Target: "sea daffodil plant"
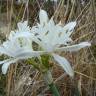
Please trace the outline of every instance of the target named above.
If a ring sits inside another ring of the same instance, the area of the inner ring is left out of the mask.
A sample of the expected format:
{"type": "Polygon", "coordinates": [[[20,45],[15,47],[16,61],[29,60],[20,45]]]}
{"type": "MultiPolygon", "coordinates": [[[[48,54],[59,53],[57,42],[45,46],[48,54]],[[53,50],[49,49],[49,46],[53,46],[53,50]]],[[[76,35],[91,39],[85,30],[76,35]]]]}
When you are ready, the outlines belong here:
{"type": "MultiPolygon", "coordinates": [[[[88,42],[82,42],[78,44],[72,45],[71,42],[73,41],[70,36],[71,36],[71,35],[74,30],[75,25],[76,27],[76,21],[70,22],[64,26],[61,22],[57,24],[56,25],[53,19],[53,17],[49,20],[48,16],[46,11],[42,10],[40,10],[39,16],[39,21],[41,22],[36,24],[38,25],[32,27],[31,31],[32,31],[37,38],[36,42],[41,48],[43,52],[44,50],[47,54],[52,55],[50,56],[54,58],[54,59],[66,72],[68,74],[72,77],[74,76],[74,72],[70,64],[67,60],[67,59],[59,55],[58,56],[58,52],[62,52],[65,51],[65,52],[67,51],[72,52],[80,50],[82,48],[87,47],[92,45],[88,42]]],[[[54,85],[52,79],[51,80],[52,76],[48,74],[50,74],[49,70],[48,69],[48,72],[45,73],[45,78],[47,78],[47,80],[46,80],[49,85],[52,85],[51,88],[52,91],[55,96],[59,96],[59,94],[57,90],[56,92],[56,87],[54,87],[54,85]],[[55,93],[54,92],[55,89],[55,93]]]]}
{"type": "MultiPolygon", "coordinates": [[[[40,23],[36,23],[38,24],[32,27],[29,27],[27,21],[21,22],[18,23],[18,29],[14,31],[10,32],[10,34],[7,40],[1,45],[0,46],[0,53],[3,54],[8,55],[9,57],[9,59],[2,61],[0,61],[0,64],[3,64],[2,69],[2,71],[5,75],[6,73],[8,68],[11,63],[14,63],[18,61],[19,60],[26,59],[30,58],[35,57],[39,58],[40,62],[42,62],[42,63],[38,65],[41,66],[40,68],[42,68],[42,66],[44,66],[43,68],[47,69],[48,70],[43,73],[43,71],[40,72],[43,74],[44,78],[48,84],[50,88],[54,95],[55,96],[60,96],[59,92],[58,91],[53,82],[52,76],[50,70],[51,69],[47,66],[46,65],[50,62],[48,62],[50,58],[53,58],[58,64],[59,65],[65,70],[68,75],[72,77],[74,76],[74,72],[70,64],[67,60],[67,59],[59,55],[60,52],[67,51],[71,52],[80,50],[82,48],[87,47],[92,45],[88,42],[82,42],[78,44],[72,45],[71,42],[73,41],[70,36],[74,30],[75,25],[76,27],[76,21],[70,22],[64,26],[61,22],[57,24],[54,23],[53,17],[49,20],[47,13],[47,12],[41,9],[40,10],[39,17],[40,23]],[[34,46],[32,42],[34,42],[38,44],[38,46],[37,50],[34,50],[33,47],[34,46]],[[48,55],[48,57],[47,59],[45,55],[48,55]],[[44,57],[45,59],[42,59],[42,55],[44,57]]],[[[38,71],[43,70],[41,69],[38,71]]]]}
{"type": "Polygon", "coordinates": [[[42,10],[40,10],[39,17],[40,23],[37,23],[37,26],[33,26],[31,30],[33,32],[31,33],[37,34],[34,36],[36,36],[38,40],[35,41],[40,45],[38,46],[41,46],[42,51],[46,51],[44,52],[51,54],[49,55],[53,56],[54,60],[57,61],[60,66],[62,66],[67,73],[68,74],[71,76],[75,75],[74,74],[74,73],[71,67],[69,62],[63,57],[60,56],[60,54],[59,56],[57,52],[67,51],[71,51],[70,52],[81,50],[79,49],[92,45],[88,42],[82,42],[78,44],[72,45],[69,44],[73,41],[72,40],[70,36],[71,35],[73,31],[75,26],[76,26],[76,21],[72,22],[69,23],[64,26],[60,23],[59,24],[55,24],[53,20],[53,17],[49,20],[48,16],[46,11],[42,10]]]}

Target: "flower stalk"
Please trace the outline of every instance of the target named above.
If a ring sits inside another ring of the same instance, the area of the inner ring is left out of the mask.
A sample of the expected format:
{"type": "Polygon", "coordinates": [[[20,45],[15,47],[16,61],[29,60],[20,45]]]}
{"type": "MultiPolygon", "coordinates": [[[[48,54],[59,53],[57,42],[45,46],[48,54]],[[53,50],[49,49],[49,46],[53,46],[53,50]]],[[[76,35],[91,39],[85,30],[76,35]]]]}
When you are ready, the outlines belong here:
{"type": "Polygon", "coordinates": [[[53,94],[53,96],[60,96],[59,92],[55,84],[53,83],[52,82],[49,86],[51,91],[53,94]]]}
{"type": "Polygon", "coordinates": [[[41,70],[42,72],[43,77],[45,82],[49,88],[51,92],[53,95],[54,96],[60,96],[59,92],[55,84],[54,84],[52,75],[51,71],[52,65],[51,67],[49,63],[51,56],[49,55],[45,55],[41,57],[42,62],[41,66],[43,66],[45,70],[41,70]]]}
{"type": "Polygon", "coordinates": [[[47,71],[47,73],[46,71],[44,75],[43,73],[44,80],[49,87],[50,91],[52,92],[53,96],[60,96],[60,94],[56,86],[53,81],[52,75],[50,70],[47,71]]]}

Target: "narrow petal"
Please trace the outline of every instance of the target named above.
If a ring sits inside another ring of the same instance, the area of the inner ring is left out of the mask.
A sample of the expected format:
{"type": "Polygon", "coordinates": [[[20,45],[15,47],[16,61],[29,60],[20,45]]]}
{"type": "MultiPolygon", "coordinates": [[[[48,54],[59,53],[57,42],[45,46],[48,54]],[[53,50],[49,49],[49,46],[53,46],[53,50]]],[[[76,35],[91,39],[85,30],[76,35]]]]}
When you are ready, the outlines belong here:
{"type": "Polygon", "coordinates": [[[74,76],[74,72],[70,64],[65,58],[60,56],[56,54],[53,54],[54,59],[55,59],[66,72],[68,74],[72,77],[74,76]]]}
{"type": "Polygon", "coordinates": [[[12,60],[10,60],[10,61],[3,64],[2,67],[2,73],[5,74],[7,73],[8,68],[10,65],[11,64],[16,62],[18,60],[16,59],[12,60]]]}
{"type": "Polygon", "coordinates": [[[43,27],[48,21],[48,16],[46,11],[41,9],[40,10],[39,16],[40,22],[40,23],[43,27]]]}
{"type": "Polygon", "coordinates": [[[0,64],[3,64],[11,60],[9,59],[1,61],[0,60],[0,64]]]}
{"type": "Polygon", "coordinates": [[[4,48],[1,46],[0,47],[0,55],[6,53],[4,48]]]}
{"type": "Polygon", "coordinates": [[[25,51],[19,52],[21,53],[17,55],[16,58],[21,59],[26,59],[34,57],[40,57],[38,56],[45,54],[49,54],[47,52],[43,51],[32,51],[28,50],[30,51],[27,50],[25,51]]]}
{"type": "Polygon", "coordinates": [[[71,22],[67,24],[63,27],[65,30],[71,31],[73,28],[74,30],[74,28],[76,25],[76,21],[72,22],[71,22]]]}
{"type": "Polygon", "coordinates": [[[70,51],[71,52],[80,50],[82,48],[91,46],[91,43],[87,42],[83,42],[75,45],[69,46],[58,48],[57,47],[56,51],[70,51]]]}
{"type": "Polygon", "coordinates": [[[76,26],[76,21],[72,22],[71,22],[67,24],[63,27],[63,32],[66,32],[66,37],[67,35],[70,36],[71,35],[73,31],[75,26],[76,26]]]}
{"type": "Polygon", "coordinates": [[[17,24],[19,31],[23,31],[25,29],[26,30],[27,29],[28,21],[23,21],[25,22],[20,22],[17,24]]]}
{"type": "MultiPolygon", "coordinates": [[[[9,56],[13,56],[12,55],[8,49],[8,48],[2,45],[0,47],[0,54],[4,54],[9,56]]],[[[5,41],[3,44],[6,43],[5,41]]]]}
{"type": "Polygon", "coordinates": [[[5,62],[2,66],[2,73],[5,74],[7,73],[8,68],[11,63],[7,62],[6,64],[5,62]]]}
{"type": "Polygon", "coordinates": [[[11,31],[8,38],[9,40],[13,39],[11,38],[14,37],[15,33],[14,31],[11,31]]]}
{"type": "Polygon", "coordinates": [[[15,33],[15,34],[14,38],[11,39],[21,38],[19,37],[23,38],[21,37],[28,38],[32,38],[33,36],[33,34],[32,33],[27,31],[28,32],[21,32],[15,33]]]}

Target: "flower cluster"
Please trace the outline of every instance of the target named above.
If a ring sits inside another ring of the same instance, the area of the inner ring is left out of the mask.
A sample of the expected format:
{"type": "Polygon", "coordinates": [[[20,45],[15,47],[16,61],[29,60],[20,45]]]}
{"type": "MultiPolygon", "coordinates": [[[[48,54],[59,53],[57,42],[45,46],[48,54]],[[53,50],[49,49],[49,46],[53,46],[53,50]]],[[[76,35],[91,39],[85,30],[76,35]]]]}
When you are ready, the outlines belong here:
{"type": "Polygon", "coordinates": [[[46,11],[40,9],[39,17],[40,23],[37,23],[35,26],[31,27],[28,26],[28,22],[27,21],[21,22],[18,23],[18,29],[14,31],[10,32],[10,34],[7,40],[1,45],[0,46],[0,53],[3,54],[10,56],[8,57],[10,58],[2,61],[0,61],[0,64],[3,64],[2,69],[3,74],[7,74],[6,73],[10,64],[17,62],[18,60],[31,58],[34,57],[40,57],[42,55],[47,54],[51,55],[54,60],[66,71],[66,73],[72,76],[74,75],[74,71],[73,71],[71,66],[70,64],[65,58],[58,55],[58,52],[67,51],[71,52],[81,50],[79,49],[92,45],[88,42],[82,42],[78,44],[74,45],[70,45],[70,42],[72,42],[72,40],[70,36],[71,35],[73,31],[75,26],[76,26],[76,22],[71,22],[67,24],[64,27],[61,23],[55,24],[53,17],[49,20],[48,16],[46,11]],[[32,42],[33,42],[37,43],[39,47],[38,50],[33,50],[33,47],[32,42]]]}

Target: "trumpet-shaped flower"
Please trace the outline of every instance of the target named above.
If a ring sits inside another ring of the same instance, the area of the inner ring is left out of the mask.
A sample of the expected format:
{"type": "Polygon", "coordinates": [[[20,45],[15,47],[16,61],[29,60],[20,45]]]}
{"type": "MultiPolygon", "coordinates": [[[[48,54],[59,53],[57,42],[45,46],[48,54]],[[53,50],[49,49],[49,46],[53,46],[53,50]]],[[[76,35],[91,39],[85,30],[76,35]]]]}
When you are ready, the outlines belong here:
{"type": "Polygon", "coordinates": [[[3,64],[2,69],[3,74],[6,74],[8,68],[11,63],[14,63],[21,59],[26,59],[39,56],[39,55],[43,53],[40,51],[33,51],[32,46],[32,39],[31,39],[33,35],[30,33],[30,29],[27,25],[27,21],[24,22],[19,22],[18,25],[18,30],[12,31],[9,36],[8,40],[3,43],[4,44],[0,45],[0,54],[4,54],[10,57],[9,58],[9,59],[2,61],[0,61],[0,64],[3,64]]]}
{"type": "Polygon", "coordinates": [[[62,51],[68,51],[72,52],[73,51],[77,51],[81,49],[82,48],[87,47],[85,46],[90,46],[91,44],[87,42],[83,42],[75,45],[69,45],[72,40],[70,36],[71,35],[73,31],[75,26],[76,26],[76,22],[74,21],[75,22],[71,22],[67,24],[64,26],[61,25],[61,23],[57,24],[54,23],[53,18],[53,17],[49,20],[48,16],[46,11],[42,10],[40,10],[39,17],[40,23],[37,24],[37,26],[33,26],[31,30],[37,37],[38,41],[36,41],[41,47],[44,51],[49,52],[53,57],[55,61],[57,61],[60,66],[62,66],[69,75],[72,76],[74,75],[74,73],[69,62],[63,57],[62,57],[55,53],[55,52],[62,51]]]}

